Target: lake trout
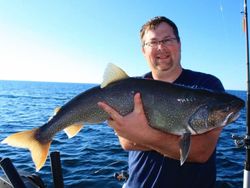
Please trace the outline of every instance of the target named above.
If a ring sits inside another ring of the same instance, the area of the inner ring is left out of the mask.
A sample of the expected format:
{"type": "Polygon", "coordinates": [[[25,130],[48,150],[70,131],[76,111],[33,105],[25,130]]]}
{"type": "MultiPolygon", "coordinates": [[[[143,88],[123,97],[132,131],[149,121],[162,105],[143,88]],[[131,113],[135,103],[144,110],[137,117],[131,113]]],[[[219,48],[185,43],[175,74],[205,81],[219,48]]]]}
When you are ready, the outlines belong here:
{"type": "Polygon", "coordinates": [[[225,93],[218,93],[203,89],[195,89],[160,81],[129,77],[122,69],[110,63],[105,70],[103,82],[101,85],[91,88],[79,94],[60,108],[57,112],[50,120],[40,127],[35,129],[13,134],[4,139],[1,143],[6,143],[12,146],[17,147],[26,148],[30,150],[32,158],[36,167],[36,171],[39,171],[45,163],[53,137],[59,131],[64,130],[70,138],[77,134],[84,124],[97,124],[103,122],[109,118],[109,115],[96,104],[101,101],[106,103],[115,109],[119,113],[124,116],[133,111],[134,103],[134,95],[138,92],[140,93],[146,117],[150,126],[161,131],[181,136],[180,149],[181,159],[180,157],[181,166],[185,161],[189,152],[191,135],[201,134],[218,127],[222,127],[236,120],[239,116],[239,112],[244,106],[244,101],[238,97],[225,93]]]}

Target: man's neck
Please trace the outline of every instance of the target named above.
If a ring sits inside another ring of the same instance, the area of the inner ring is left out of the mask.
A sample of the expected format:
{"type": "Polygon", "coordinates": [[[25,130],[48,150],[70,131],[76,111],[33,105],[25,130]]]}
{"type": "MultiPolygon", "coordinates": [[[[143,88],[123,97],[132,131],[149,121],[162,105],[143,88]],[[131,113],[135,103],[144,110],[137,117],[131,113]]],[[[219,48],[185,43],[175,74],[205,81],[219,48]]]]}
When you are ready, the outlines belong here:
{"type": "Polygon", "coordinates": [[[183,69],[182,68],[178,68],[180,69],[176,69],[175,71],[166,71],[158,72],[156,73],[152,72],[152,76],[154,80],[159,80],[167,82],[172,83],[179,77],[182,72],[183,69]]]}

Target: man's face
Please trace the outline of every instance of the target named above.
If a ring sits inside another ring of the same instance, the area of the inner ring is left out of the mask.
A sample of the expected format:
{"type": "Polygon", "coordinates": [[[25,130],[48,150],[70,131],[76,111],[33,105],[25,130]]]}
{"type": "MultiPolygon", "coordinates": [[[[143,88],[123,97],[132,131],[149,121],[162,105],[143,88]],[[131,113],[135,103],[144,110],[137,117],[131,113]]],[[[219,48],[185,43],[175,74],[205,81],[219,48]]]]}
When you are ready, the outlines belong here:
{"type": "Polygon", "coordinates": [[[171,27],[171,26],[166,23],[163,22],[156,27],[155,30],[147,30],[144,35],[143,40],[145,44],[142,48],[143,53],[150,67],[151,71],[156,73],[157,74],[166,71],[170,73],[171,72],[176,70],[177,69],[181,68],[180,64],[181,54],[181,43],[176,40],[176,38],[171,27]],[[166,40],[169,40],[172,39],[170,42],[166,42],[166,40]],[[161,41],[163,42],[158,42],[161,41]]]}

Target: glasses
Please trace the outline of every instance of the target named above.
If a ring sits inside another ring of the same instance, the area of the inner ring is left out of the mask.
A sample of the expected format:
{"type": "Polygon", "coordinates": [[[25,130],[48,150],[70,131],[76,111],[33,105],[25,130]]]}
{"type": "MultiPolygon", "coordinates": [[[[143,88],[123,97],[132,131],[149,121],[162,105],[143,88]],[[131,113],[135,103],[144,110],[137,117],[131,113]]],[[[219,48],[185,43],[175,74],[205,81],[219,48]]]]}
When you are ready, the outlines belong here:
{"type": "Polygon", "coordinates": [[[174,44],[177,40],[177,39],[173,37],[174,38],[168,38],[158,41],[151,41],[144,44],[145,45],[146,45],[152,48],[156,48],[159,46],[157,45],[163,44],[161,45],[168,47],[166,46],[170,46],[174,44]]]}

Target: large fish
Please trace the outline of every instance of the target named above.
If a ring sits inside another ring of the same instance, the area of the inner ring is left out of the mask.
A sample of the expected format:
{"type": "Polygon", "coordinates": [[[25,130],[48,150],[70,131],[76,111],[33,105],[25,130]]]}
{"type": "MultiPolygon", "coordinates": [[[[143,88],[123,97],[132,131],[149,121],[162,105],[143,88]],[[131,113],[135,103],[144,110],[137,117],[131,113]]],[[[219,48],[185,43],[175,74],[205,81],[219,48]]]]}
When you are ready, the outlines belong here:
{"type": "Polygon", "coordinates": [[[99,86],[94,87],[78,95],[61,107],[55,115],[46,123],[40,127],[35,129],[18,133],[11,135],[1,142],[6,143],[12,146],[26,148],[30,150],[37,171],[43,166],[46,160],[50,145],[55,134],[61,130],[65,130],[69,137],[76,135],[84,124],[94,124],[102,122],[109,118],[108,114],[98,107],[97,102],[104,101],[118,111],[121,115],[125,115],[133,111],[133,100],[135,93],[140,92],[146,116],[150,126],[161,131],[182,136],[182,140],[180,144],[181,156],[181,164],[183,164],[188,156],[190,144],[190,135],[201,134],[218,127],[222,127],[234,121],[238,118],[239,112],[244,106],[244,101],[237,97],[226,93],[217,93],[206,90],[189,88],[160,81],[128,77],[124,71],[112,64],[109,64],[104,74],[104,82],[99,86]]]}

